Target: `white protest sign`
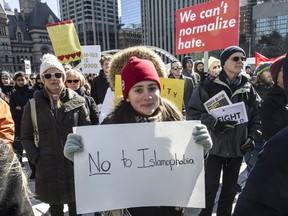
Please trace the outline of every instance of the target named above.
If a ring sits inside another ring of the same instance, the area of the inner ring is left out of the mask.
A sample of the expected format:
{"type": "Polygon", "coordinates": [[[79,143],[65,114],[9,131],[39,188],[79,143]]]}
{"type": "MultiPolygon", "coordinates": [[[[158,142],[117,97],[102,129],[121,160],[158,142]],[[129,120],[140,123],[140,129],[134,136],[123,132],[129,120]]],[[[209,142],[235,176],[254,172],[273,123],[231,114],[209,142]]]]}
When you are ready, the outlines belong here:
{"type": "Polygon", "coordinates": [[[246,110],[244,102],[238,102],[240,103],[235,103],[230,105],[224,106],[214,109],[210,110],[211,115],[212,115],[220,121],[235,121],[239,122],[236,124],[241,124],[249,121],[248,120],[248,119],[246,110]]]}
{"type": "Polygon", "coordinates": [[[25,74],[31,74],[31,64],[30,60],[24,60],[25,68],[25,74]]]}
{"type": "Polygon", "coordinates": [[[82,72],[85,73],[99,73],[99,72],[101,69],[100,61],[101,57],[101,46],[99,45],[95,45],[91,46],[81,46],[81,47],[83,54],[83,59],[81,59],[82,68],[82,72]]]}
{"type": "Polygon", "coordinates": [[[117,209],[122,209],[131,207],[152,206],[174,206],[203,208],[205,204],[204,177],[203,164],[203,146],[194,143],[192,132],[200,121],[179,121],[175,122],[142,123],[89,126],[75,127],[75,133],[82,135],[84,146],[84,151],[79,153],[75,153],[74,160],[77,213],[79,214],[117,209]]]}

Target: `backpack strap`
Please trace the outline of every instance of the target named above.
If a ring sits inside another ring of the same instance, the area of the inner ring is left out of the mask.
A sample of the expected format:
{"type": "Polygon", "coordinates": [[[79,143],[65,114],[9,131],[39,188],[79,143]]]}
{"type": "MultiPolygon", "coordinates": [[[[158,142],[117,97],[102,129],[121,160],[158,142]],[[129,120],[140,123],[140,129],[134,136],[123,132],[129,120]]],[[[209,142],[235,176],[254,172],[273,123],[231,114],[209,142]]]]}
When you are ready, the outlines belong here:
{"type": "Polygon", "coordinates": [[[31,116],[33,127],[34,142],[37,148],[38,148],[39,142],[39,136],[38,127],[37,120],[36,107],[36,103],[34,98],[33,98],[29,100],[31,109],[31,116]]]}

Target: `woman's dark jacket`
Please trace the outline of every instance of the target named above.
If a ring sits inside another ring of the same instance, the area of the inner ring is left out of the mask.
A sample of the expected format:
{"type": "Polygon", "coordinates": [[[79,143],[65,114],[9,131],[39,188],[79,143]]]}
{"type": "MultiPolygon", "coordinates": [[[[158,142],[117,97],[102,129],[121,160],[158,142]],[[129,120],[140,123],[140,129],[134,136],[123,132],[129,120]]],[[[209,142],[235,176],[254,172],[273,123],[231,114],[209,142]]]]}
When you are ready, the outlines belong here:
{"type": "Polygon", "coordinates": [[[104,69],[101,69],[99,75],[93,79],[93,82],[91,86],[91,95],[95,101],[97,105],[100,104],[102,104],[104,100],[106,92],[109,86],[109,84],[107,80],[106,76],[103,70],[104,69]]]}
{"type": "Polygon", "coordinates": [[[34,97],[36,104],[37,119],[39,135],[39,148],[34,144],[33,131],[33,127],[31,117],[31,110],[30,103],[27,104],[23,114],[21,132],[21,141],[23,146],[26,151],[28,159],[30,162],[36,165],[36,191],[37,199],[53,205],[63,204],[75,201],[74,182],[74,172],[72,163],[64,157],[63,152],[68,133],[72,133],[72,127],[76,126],[89,125],[91,124],[85,104],[85,99],[70,89],[64,88],[59,97],[62,103],[60,108],[51,109],[49,97],[46,88],[35,92],[34,97]]]}
{"type": "Polygon", "coordinates": [[[80,87],[76,92],[85,99],[85,103],[87,110],[88,111],[92,126],[93,125],[98,125],[99,123],[99,117],[100,113],[98,107],[95,102],[95,100],[91,97],[85,94],[85,90],[84,87],[80,87]]]}
{"type": "Polygon", "coordinates": [[[284,90],[279,86],[275,84],[269,90],[266,98],[263,102],[261,106],[261,115],[263,127],[263,133],[262,137],[267,140],[278,132],[285,127],[288,126],[288,111],[286,106],[287,102],[286,96],[284,90]]]}
{"type": "Polygon", "coordinates": [[[33,98],[34,89],[33,89],[27,84],[26,86],[20,87],[17,85],[16,84],[11,94],[9,103],[11,112],[15,125],[15,139],[16,137],[20,138],[21,120],[26,103],[30,100],[29,99],[33,98]],[[21,108],[21,110],[16,109],[16,106],[20,106],[21,108]]]}
{"type": "Polygon", "coordinates": [[[211,132],[211,137],[213,141],[213,147],[210,149],[209,154],[225,157],[242,157],[243,155],[239,148],[249,136],[257,140],[261,134],[261,125],[259,105],[261,99],[260,98],[252,85],[245,76],[240,75],[239,83],[238,85],[232,84],[229,85],[224,74],[226,72],[221,71],[218,77],[209,79],[202,83],[194,90],[186,112],[186,114],[190,119],[197,120],[201,120],[202,123],[206,125],[211,132]],[[243,101],[247,112],[248,122],[236,125],[234,129],[229,130],[222,134],[215,130],[216,119],[212,115],[208,114],[203,104],[209,99],[218,93],[223,90],[224,90],[232,103],[235,103],[243,101]]]}

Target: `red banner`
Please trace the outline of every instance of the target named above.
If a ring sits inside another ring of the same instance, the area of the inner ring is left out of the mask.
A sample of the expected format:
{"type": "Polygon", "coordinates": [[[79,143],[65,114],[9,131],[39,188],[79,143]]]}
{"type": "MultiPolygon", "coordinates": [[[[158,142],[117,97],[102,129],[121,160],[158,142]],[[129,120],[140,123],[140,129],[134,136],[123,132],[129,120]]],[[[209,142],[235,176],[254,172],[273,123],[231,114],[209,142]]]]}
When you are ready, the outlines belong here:
{"type": "Polygon", "coordinates": [[[272,58],[268,58],[255,51],[255,64],[256,68],[258,66],[260,62],[272,62],[281,57],[283,57],[287,54],[285,52],[283,55],[276,57],[272,58]]]}
{"type": "Polygon", "coordinates": [[[176,35],[175,39],[176,49],[176,54],[181,54],[199,52],[211,50],[223,49],[231,45],[238,45],[239,41],[239,0],[229,0],[217,1],[212,1],[185,8],[176,11],[176,35]]]}

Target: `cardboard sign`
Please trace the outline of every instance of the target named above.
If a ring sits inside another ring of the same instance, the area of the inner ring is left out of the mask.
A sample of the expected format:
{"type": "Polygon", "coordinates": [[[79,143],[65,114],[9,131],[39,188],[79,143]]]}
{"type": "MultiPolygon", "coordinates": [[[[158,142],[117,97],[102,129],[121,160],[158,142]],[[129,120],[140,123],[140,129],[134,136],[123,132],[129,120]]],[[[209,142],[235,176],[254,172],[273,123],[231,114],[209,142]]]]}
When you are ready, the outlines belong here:
{"type": "Polygon", "coordinates": [[[231,45],[238,45],[239,41],[239,0],[222,0],[220,1],[211,1],[193,6],[177,10],[176,13],[176,53],[177,55],[181,54],[207,51],[212,50],[223,49],[231,45]]]}
{"type": "Polygon", "coordinates": [[[245,106],[244,102],[240,102],[225,106],[210,110],[211,115],[213,115],[217,120],[222,121],[235,121],[239,122],[236,124],[240,124],[248,122],[247,112],[245,106]]]}
{"type": "Polygon", "coordinates": [[[46,25],[48,33],[51,39],[55,54],[59,60],[59,61],[63,63],[67,63],[78,60],[82,59],[82,52],[79,41],[78,36],[76,32],[74,24],[72,20],[61,22],[46,25]]]}
{"type": "MultiPolygon", "coordinates": [[[[184,90],[184,80],[177,79],[161,78],[160,77],[160,82],[162,86],[161,96],[167,99],[171,102],[181,111],[182,111],[183,100],[184,90]]],[[[115,105],[119,102],[122,97],[121,77],[120,75],[116,75],[115,80],[115,105]]]]}
{"type": "Polygon", "coordinates": [[[75,181],[77,213],[79,214],[125,208],[147,206],[174,206],[204,208],[205,202],[203,160],[203,149],[202,145],[196,144],[192,136],[192,132],[196,125],[200,121],[178,121],[176,122],[142,123],[126,124],[104,125],[78,127],[74,128],[75,133],[80,134],[84,145],[84,151],[74,154],[75,181]]]}
{"type": "Polygon", "coordinates": [[[85,73],[99,73],[99,72],[101,69],[100,61],[101,57],[101,46],[99,45],[95,45],[91,46],[81,46],[81,47],[83,54],[83,59],[81,60],[82,68],[82,72],[85,73]]]}

